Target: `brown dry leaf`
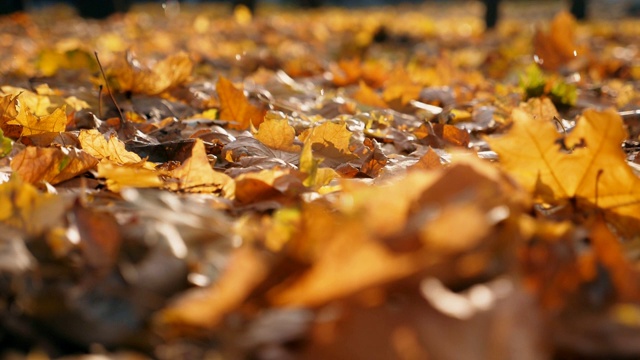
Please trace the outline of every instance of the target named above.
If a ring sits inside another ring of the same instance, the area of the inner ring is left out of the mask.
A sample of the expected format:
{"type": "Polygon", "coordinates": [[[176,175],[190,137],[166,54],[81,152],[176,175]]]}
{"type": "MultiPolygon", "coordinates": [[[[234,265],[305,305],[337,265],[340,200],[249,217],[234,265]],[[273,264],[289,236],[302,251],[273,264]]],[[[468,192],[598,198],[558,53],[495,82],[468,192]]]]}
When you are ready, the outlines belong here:
{"type": "Polygon", "coordinates": [[[352,95],[353,99],[365,105],[383,108],[387,107],[386,103],[379,94],[374,91],[373,89],[366,85],[365,81],[360,81],[359,87],[357,91],[352,95]]]}
{"type": "Polygon", "coordinates": [[[160,188],[166,184],[159,177],[161,174],[144,166],[145,163],[141,163],[124,165],[118,165],[107,160],[99,163],[97,167],[98,173],[98,177],[106,179],[107,188],[111,191],[118,192],[127,187],[142,188],[160,188]]]}
{"type": "Polygon", "coordinates": [[[261,123],[257,133],[256,133],[254,137],[264,144],[272,149],[290,152],[300,152],[301,148],[299,145],[294,144],[295,138],[295,130],[288,122],[287,118],[271,118],[267,115],[264,122],[261,123]]]}
{"type": "Polygon", "coordinates": [[[220,99],[220,114],[219,119],[229,121],[229,128],[237,130],[247,130],[250,126],[259,127],[264,120],[265,111],[251,104],[244,94],[242,90],[236,88],[231,81],[221,76],[218,81],[216,88],[220,99]]]}
{"type": "Polygon", "coordinates": [[[66,111],[66,105],[64,105],[57,109],[51,114],[40,117],[36,116],[27,108],[20,107],[20,111],[14,120],[8,122],[8,124],[22,125],[22,136],[35,135],[56,132],[61,132],[65,131],[67,122],[66,111]]]}
{"type": "Polygon", "coordinates": [[[193,64],[187,53],[181,52],[171,55],[151,66],[143,66],[132,52],[128,52],[113,65],[110,71],[110,75],[117,81],[118,87],[121,91],[130,91],[136,93],[151,95],[156,95],[185,82],[191,75],[193,64]]]}
{"type": "Polygon", "coordinates": [[[170,172],[170,176],[178,181],[176,182],[169,182],[166,186],[170,189],[176,191],[217,193],[220,192],[224,197],[233,198],[235,191],[235,185],[233,180],[226,174],[213,170],[206,153],[203,141],[197,138],[193,146],[191,156],[179,167],[170,172]]]}
{"type": "Polygon", "coordinates": [[[46,193],[40,193],[33,185],[23,182],[18,176],[14,176],[7,182],[0,184],[0,222],[12,227],[26,232],[27,234],[37,236],[47,229],[60,224],[61,217],[64,213],[65,209],[64,203],[61,198],[55,195],[46,193]]]}
{"type": "Polygon", "coordinates": [[[540,66],[547,70],[554,71],[577,57],[577,55],[584,55],[585,49],[578,46],[575,39],[576,27],[576,20],[570,13],[563,11],[554,16],[549,32],[537,31],[534,38],[534,51],[538,58],[540,66]]]}
{"type": "Polygon", "coordinates": [[[29,146],[15,156],[11,162],[11,168],[15,172],[25,181],[34,184],[42,182],[47,182],[51,184],[56,184],[82,174],[96,166],[98,162],[98,160],[84,151],[74,148],[57,147],[47,148],[41,148],[29,146]]]}
{"type": "Polygon", "coordinates": [[[619,145],[628,137],[622,119],[614,109],[602,111],[586,110],[571,133],[565,136],[559,135],[553,122],[533,119],[531,115],[521,109],[515,109],[512,114],[512,127],[507,135],[487,139],[492,149],[498,153],[502,166],[535,196],[543,201],[551,203],[574,198],[580,202],[585,201],[600,208],[608,210],[608,220],[617,224],[620,230],[630,233],[640,230],[640,180],[626,163],[625,155],[619,145]],[[561,148],[559,140],[567,150],[561,148]]]}
{"type": "Polygon", "coordinates": [[[229,260],[229,264],[221,278],[210,287],[188,291],[176,299],[157,315],[156,322],[161,326],[180,326],[194,328],[211,328],[220,323],[224,315],[238,307],[264,278],[268,272],[268,264],[264,256],[249,246],[245,246],[234,251],[229,260]]]}
{"type": "Polygon", "coordinates": [[[94,128],[90,130],[81,130],[78,137],[83,150],[93,156],[100,160],[106,159],[119,165],[132,164],[140,163],[143,160],[137,154],[126,150],[124,143],[119,140],[115,132],[110,132],[104,135],[94,128]],[[104,137],[108,135],[108,140],[104,137]]]}

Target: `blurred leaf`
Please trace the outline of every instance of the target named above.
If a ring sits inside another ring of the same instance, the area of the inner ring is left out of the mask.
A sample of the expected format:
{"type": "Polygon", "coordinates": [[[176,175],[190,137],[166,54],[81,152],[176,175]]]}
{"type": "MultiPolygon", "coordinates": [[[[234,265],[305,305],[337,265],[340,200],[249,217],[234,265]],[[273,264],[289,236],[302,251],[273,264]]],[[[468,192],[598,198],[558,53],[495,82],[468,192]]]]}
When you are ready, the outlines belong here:
{"type": "Polygon", "coordinates": [[[161,173],[157,171],[145,167],[143,163],[120,165],[115,164],[109,161],[101,161],[97,166],[98,176],[106,179],[107,187],[110,191],[118,192],[127,187],[142,188],[158,188],[163,187],[165,183],[160,178],[161,173]]]}
{"type": "Polygon", "coordinates": [[[40,193],[35,187],[30,184],[24,182],[17,176],[15,175],[7,182],[0,184],[0,222],[25,232],[30,235],[36,236],[40,234],[51,227],[59,225],[65,210],[63,199],[55,195],[44,193],[40,193]]]}
{"type": "Polygon", "coordinates": [[[154,95],[159,94],[183,83],[191,76],[193,65],[192,61],[186,53],[180,52],[170,55],[163,59],[151,65],[147,66],[143,65],[133,52],[129,52],[123,57],[118,59],[116,63],[109,69],[110,76],[116,81],[120,90],[150,95],[154,95]]]}

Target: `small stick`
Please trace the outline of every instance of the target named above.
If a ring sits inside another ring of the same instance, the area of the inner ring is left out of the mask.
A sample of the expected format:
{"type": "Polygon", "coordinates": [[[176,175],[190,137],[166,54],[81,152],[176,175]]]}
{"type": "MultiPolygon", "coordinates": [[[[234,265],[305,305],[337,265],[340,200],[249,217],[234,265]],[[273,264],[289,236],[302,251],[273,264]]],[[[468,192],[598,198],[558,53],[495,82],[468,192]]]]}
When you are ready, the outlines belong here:
{"type": "Polygon", "coordinates": [[[121,126],[122,126],[127,123],[127,121],[122,112],[114,97],[109,85],[102,65],[99,59],[97,51],[93,51],[98,64],[104,80],[107,91],[113,103],[118,111],[121,121],[121,126]]]}
{"type": "Polygon", "coordinates": [[[103,118],[102,113],[102,94],[103,86],[101,83],[99,86],[99,99],[98,110],[100,119],[102,119],[103,118]]]}

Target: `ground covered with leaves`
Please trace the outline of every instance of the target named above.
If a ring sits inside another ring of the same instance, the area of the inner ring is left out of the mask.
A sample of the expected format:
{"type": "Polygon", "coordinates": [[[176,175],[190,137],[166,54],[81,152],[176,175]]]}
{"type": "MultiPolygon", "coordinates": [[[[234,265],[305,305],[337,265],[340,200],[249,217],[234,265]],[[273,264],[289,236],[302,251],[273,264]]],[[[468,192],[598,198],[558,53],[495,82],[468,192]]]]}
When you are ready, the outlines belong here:
{"type": "Polygon", "coordinates": [[[640,354],[640,180],[638,175],[640,120],[640,20],[577,22],[567,13],[522,6],[520,16],[505,19],[495,31],[483,31],[478,3],[350,10],[329,8],[310,11],[265,8],[256,18],[240,8],[232,15],[225,6],[173,7],[151,5],[102,21],[82,20],[63,7],[0,18],[0,346],[6,359],[77,358],[92,353],[115,359],[297,359],[468,359],[637,358],[640,354]]]}

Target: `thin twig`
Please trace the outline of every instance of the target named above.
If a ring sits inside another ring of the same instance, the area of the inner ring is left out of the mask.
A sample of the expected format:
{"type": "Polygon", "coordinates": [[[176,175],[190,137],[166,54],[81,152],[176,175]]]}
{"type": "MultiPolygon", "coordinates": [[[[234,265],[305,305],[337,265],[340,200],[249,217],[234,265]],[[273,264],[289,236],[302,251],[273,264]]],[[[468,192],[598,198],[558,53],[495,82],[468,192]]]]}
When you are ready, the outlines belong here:
{"type": "Polygon", "coordinates": [[[100,119],[102,119],[103,118],[102,113],[102,94],[103,86],[101,83],[99,86],[99,93],[98,95],[99,99],[98,110],[100,119]]]}
{"type": "Polygon", "coordinates": [[[98,64],[104,80],[107,91],[111,99],[119,114],[121,121],[121,126],[128,122],[127,121],[123,114],[121,109],[117,103],[108,83],[103,67],[99,59],[97,51],[93,51],[98,64]]]}

